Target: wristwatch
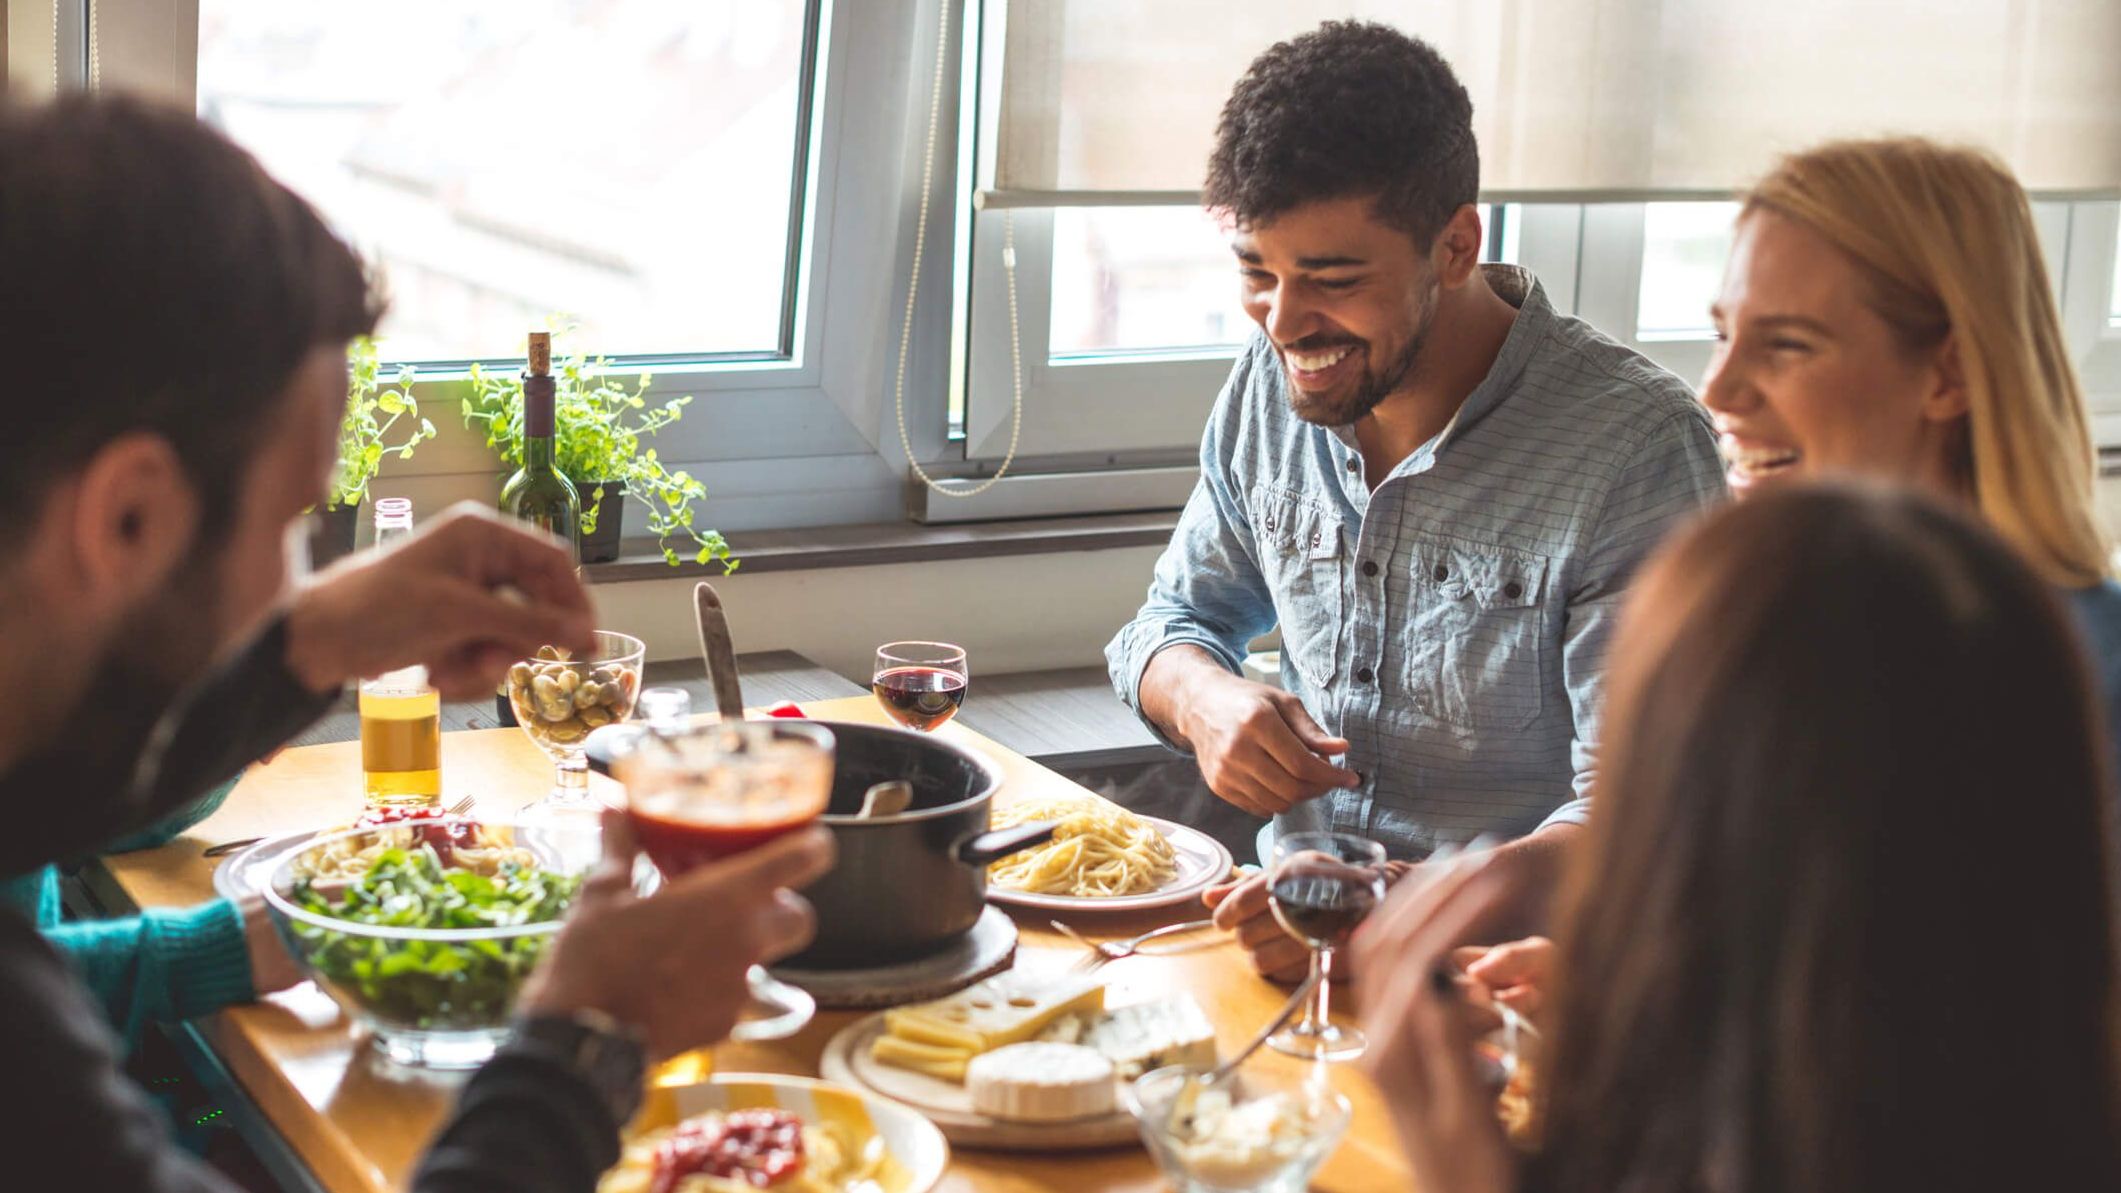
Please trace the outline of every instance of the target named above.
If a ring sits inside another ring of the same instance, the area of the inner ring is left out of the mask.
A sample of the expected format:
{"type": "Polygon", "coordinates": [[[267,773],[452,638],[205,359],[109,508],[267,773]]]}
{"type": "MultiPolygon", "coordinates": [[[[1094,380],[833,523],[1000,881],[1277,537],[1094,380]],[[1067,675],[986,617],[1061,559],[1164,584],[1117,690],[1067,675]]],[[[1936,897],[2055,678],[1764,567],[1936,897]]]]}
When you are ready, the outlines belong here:
{"type": "Polygon", "coordinates": [[[566,1014],[542,1014],[517,1020],[514,1044],[557,1063],[581,1077],[608,1108],[616,1125],[622,1126],[631,1119],[641,1100],[646,1066],[645,1050],[639,1033],[603,1012],[586,1008],[566,1014]]]}

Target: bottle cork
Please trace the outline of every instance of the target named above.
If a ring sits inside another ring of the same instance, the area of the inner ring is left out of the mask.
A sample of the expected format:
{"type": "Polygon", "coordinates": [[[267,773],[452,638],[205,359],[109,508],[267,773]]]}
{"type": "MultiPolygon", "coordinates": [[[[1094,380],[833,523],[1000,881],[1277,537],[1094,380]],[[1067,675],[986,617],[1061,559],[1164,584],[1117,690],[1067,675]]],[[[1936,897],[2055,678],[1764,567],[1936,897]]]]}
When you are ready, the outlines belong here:
{"type": "Polygon", "coordinates": [[[551,373],[551,337],[549,332],[530,332],[528,338],[528,357],[526,371],[532,375],[545,375],[551,373]]]}

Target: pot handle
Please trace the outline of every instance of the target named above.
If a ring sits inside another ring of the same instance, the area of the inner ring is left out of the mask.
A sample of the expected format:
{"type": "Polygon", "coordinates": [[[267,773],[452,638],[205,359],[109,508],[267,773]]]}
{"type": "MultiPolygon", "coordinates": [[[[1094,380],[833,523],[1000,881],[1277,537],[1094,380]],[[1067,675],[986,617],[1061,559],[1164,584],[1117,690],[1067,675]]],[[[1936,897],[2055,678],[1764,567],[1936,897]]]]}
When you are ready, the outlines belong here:
{"type": "Polygon", "coordinates": [[[967,838],[955,847],[955,857],[962,863],[982,867],[1021,851],[1050,841],[1058,826],[1058,822],[1031,822],[1004,830],[983,833],[967,838]]]}

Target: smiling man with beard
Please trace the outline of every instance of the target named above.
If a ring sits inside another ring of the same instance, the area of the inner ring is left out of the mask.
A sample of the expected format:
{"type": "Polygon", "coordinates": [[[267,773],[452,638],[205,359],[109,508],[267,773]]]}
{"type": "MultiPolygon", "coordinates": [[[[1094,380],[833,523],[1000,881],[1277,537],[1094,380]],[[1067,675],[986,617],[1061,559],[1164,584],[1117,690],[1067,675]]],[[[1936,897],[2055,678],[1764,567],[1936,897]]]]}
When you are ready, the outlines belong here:
{"type": "MultiPolygon", "coordinates": [[[[1107,649],[1115,687],[1168,742],[1192,751],[1218,797],[1285,830],[1326,829],[1375,838],[1402,864],[1482,833],[1515,838],[1496,861],[1518,878],[1517,928],[1535,927],[1561,843],[1578,831],[1593,770],[1603,647],[1631,571],[1667,528],[1724,493],[1709,422],[1684,382],[1551,305],[1539,282],[1521,268],[1479,264],[1478,159],[1467,93],[1434,49],[1383,25],[1337,21],[1270,49],[1249,67],[1222,111],[1203,200],[1230,228],[1244,307],[1262,330],[1239,358],[1205,430],[1199,481],[1140,612],[1107,649]],[[1279,625],[1285,691],[1237,675],[1248,642],[1279,625]]],[[[1219,924],[1237,931],[1263,973],[1300,976],[1307,950],[1270,919],[1263,879],[1210,891],[1219,924]]]]}

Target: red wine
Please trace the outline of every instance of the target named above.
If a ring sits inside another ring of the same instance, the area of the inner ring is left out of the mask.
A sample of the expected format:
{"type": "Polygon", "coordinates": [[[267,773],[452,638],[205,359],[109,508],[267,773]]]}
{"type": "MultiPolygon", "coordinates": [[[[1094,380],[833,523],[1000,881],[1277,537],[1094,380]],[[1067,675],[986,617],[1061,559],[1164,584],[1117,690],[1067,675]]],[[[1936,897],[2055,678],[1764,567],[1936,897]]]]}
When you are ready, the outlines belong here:
{"type": "Polygon", "coordinates": [[[1351,866],[1324,863],[1317,867],[1287,866],[1275,877],[1271,890],[1271,905],[1276,917],[1288,931],[1316,947],[1339,947],[1379,902],[1378,879],[1371,871],[1351,866]]]}
{"type": "Polygon", "coordinates": [[[922,731],[931,730],[949,721],[966,697],[967,679],[963,674],[938,668],[914,666],[891,669],[880,673],[873,680],[872,691],[893,718],[906,727],[922,731]]]}

